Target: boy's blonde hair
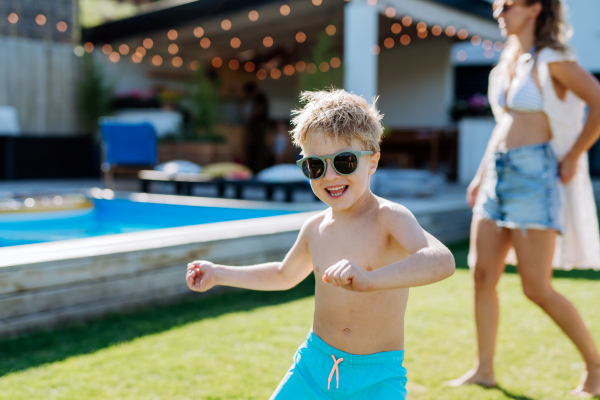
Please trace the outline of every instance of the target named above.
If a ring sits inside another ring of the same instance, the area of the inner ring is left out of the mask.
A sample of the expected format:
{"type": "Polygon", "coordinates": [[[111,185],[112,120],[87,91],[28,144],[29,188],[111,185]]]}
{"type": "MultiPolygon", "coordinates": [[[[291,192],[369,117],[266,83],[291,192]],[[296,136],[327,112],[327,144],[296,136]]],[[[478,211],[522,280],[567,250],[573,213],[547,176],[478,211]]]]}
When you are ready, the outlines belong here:
{"type": "Polygon", "coordinates": [[[359,96],[340,89],[321,91],[303,91],[300,97],[301,103],[306,103],[303,107],[291,111],[294,116],[291,123],[295,126],[291,133],[294,145],[298,147],[310,140],[310,135],[320,131],[332,138],[336,144],[339,138],[349,144],[356,140],[362,143],[367,150],[371,150],[375,153],[380,152],[380,145],[383,129],[381,122],[383,116],[375,107],[376,98],[370,106],[366,100],[359,96]]]}

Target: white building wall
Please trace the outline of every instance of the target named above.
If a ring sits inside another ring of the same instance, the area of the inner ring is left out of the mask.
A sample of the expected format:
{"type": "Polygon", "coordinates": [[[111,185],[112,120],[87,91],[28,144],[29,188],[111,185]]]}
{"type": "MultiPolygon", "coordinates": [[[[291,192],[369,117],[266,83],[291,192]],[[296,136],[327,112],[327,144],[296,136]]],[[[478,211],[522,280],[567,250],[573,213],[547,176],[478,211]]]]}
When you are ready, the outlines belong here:
{"type": "Polygon", "coordinates": [[[384,115],[383,122],[386,127],[430,127],[447,125],[450,121],[448,112],[453,94],[453,70],[450,60],[450,55],[452,44],[451,39],[440,37],[441,38],[413,41],[409,46],[402,46],[398,44],[392,49],[382,48],[379,58],[378,107],[384,115]]]}

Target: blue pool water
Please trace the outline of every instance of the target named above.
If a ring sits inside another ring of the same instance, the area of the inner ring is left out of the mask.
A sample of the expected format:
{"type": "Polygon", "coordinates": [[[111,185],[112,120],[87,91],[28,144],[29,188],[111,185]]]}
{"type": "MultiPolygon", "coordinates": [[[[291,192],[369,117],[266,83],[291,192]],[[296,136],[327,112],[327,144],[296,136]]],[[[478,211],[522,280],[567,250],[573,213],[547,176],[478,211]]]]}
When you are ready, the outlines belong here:
{"type": "Polygon", "coordinates": [[[53,211],[41,213],[12,213],[0,214],[0,247],[55,241],[148,230],[245,219],[290,214],[294,211],[206,207],[136,202],[127,200],[116,199],[114,200],[94,200],[94,208],[69,211],[53,211]]]}

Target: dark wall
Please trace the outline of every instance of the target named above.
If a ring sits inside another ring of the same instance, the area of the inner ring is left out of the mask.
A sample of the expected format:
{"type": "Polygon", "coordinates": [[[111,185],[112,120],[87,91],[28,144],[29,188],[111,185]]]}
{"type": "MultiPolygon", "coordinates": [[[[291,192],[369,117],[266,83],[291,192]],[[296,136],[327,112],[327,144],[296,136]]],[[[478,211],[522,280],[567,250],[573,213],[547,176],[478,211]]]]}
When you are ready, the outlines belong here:
{"type": "Polygon", "coordinates": [[[84,136],[69,137],[53,136],[26,136],[0,136],[0,180],[64,178],[78,178],[99,177],[99,150],[92,137],[84,136]]]}

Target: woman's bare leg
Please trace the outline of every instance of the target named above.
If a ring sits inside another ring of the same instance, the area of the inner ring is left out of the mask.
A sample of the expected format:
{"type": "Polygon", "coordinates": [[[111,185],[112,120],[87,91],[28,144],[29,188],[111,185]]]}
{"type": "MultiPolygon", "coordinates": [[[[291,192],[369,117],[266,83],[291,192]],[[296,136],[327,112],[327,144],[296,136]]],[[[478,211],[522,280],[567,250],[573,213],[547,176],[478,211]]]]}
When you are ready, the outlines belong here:
{"type": "Polygon", "coordinates": [[[473,369],[459,378],[446,383],[451,386],[458,386],[466,384],[477,384],[485,386],[496,386],[493,363],[499,316],[499,304],[496,286],[505,268],[504,261],[510,247],[510,231],[505,228],[499,229],[494,222],[474,217],[471,229],[471,246],[475,246],[477,256],[473,273],[475,285],[475,316],[477,332],[478,356],[473,369]]]}
{"type": "Polygon", "coordinates": [[[600,395],[600,357],[591,335],[578,312],[571,302],[553,289],[551,285],[552,271],[552,261],[557,232],[553,231],[537,230],[527,230],[527,235],[523,235],[520,229],[513,229],[511,233],[517,256],[519,273],[521,277],[525,295],[545,311],[573,342],[582,355],[586,363],[586,368],[580,386],[571,393],[600,395]]]}

